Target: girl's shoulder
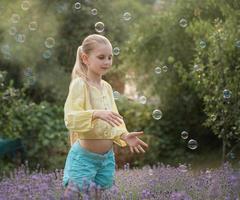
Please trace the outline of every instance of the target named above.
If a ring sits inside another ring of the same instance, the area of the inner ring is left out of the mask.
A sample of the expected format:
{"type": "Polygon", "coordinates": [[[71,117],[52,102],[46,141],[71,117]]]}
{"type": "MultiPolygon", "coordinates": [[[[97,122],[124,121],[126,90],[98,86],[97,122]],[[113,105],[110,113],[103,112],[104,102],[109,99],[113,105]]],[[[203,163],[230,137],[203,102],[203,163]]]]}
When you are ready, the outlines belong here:
{"type": "Polygon", "coordinates": [[[70,84],[70,88],[74,88],[77,87],[80,88],[78,87],[83,88],[84,87],[86,83],[85,82],[81,77],[77,77],[73,79],[70,84]]]}
{"type": "Polygon", "coordinates": [[[102,79],[102,81],[104,85],[107,89],[112,89],[112,86],[106,81],[102,79]]]}

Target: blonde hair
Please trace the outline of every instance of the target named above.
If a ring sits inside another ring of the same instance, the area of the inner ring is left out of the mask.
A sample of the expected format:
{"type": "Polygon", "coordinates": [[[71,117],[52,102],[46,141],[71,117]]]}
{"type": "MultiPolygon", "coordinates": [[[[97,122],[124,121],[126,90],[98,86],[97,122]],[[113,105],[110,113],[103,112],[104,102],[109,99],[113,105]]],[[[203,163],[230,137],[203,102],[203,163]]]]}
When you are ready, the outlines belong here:
{"type": "Polygon", "coordinates": [[[109,44],[111,45],[110,41],[105,37],[101,35],[97,34],[91,34],[84,39],[81,46],[78,47],[77,52],[76,59],[72,72],[71,76],[71,80],[75,79],[75,78],[79,77],[83,78],[83,80],[87,81],[87,67],[83,62],[82,57],[81,59],[81,54],[84,53],[88,55],[92,52],[95,47],[96,44],[109,44]]]}

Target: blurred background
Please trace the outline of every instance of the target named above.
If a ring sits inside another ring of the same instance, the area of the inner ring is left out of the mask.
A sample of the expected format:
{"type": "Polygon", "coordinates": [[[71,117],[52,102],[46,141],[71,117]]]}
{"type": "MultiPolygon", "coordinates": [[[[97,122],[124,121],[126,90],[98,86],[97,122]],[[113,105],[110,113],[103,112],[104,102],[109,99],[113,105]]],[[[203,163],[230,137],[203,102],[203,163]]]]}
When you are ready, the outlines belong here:
{"type": "Polygon", "coordinates": [[[128,149],[115,146],[117,164],[119,168],[128,162],[133,167],[139,167],[160,162],[165,164],[176,165],[180,163],[187,163],[195,170],[220,166],[222,162],[227,161],[239,167],[240,150],[239,146],[240,136],[240,9],[240,2],[236,0],[125,0],[118,1],[102,0],[51,0],[18,0],[14,1],[0,0],[0,173],[7,172],[26,161],[30,167],[35,168],[41,166],[47,170],[62,169],[70,146],[68,132],[64,125],[63,114],[63,108],[68,92],[71,72],[75,61],[77,48],[87,35],[95,33],[105,35],[112,42],[114,58],[113,67],[104,78],[112,85],[116,102],[129,131],[138,131],[143,130],[146,134],[141,138],[151,146],[144,155],[132,155],[128,149]]]}

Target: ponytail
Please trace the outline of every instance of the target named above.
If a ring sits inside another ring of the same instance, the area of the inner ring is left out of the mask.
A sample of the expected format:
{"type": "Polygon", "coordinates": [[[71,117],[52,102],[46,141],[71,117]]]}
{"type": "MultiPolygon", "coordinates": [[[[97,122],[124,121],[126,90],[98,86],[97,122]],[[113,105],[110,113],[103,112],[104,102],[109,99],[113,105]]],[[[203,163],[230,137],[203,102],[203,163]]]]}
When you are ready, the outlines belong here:
{"type": "Polygon", "coordinates": [[[77,50],[76,60],[73,68],[71,76],[71,80],[76,79],[74,78],[80,77],[84,79],[82,80],[86,80],[87,78],[87,67],[83,62],[81,57],[82,51],[83,53],[82,46],[79,46],[77,50]]]}

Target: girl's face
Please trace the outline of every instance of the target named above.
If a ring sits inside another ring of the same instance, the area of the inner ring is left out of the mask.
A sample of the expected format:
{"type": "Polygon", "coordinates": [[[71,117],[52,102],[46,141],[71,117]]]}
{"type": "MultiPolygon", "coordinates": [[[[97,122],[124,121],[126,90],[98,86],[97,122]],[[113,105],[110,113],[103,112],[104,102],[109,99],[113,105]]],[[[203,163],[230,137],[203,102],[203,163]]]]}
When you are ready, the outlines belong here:
{"type": "Polygon", "coordinates": [[[100,76],[104,75],[112,65],[112,56],[113,58],[112,51],[112,46],[109,44],[95,44],[93,51],[92,51],[87,55],[83,56],[84,63],[87,65],[89,71],[100,76]]]}

